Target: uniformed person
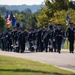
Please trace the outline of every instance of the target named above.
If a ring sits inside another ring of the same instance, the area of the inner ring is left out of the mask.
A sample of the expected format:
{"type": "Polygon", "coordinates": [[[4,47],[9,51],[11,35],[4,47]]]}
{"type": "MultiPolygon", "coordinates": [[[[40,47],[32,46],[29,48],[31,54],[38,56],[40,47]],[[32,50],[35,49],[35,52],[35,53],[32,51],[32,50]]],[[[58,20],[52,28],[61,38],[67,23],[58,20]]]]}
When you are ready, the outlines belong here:
{"type": "Polygon", "coordinates": [[[42,52],[43,50],[43,31],[41,27],[38,29],[37,36],[37,52],[39,49],[39,52],[42,52]]]}
{"type": "Polygon", "coordinates": [[[7,49],[8,51],[12,51],[12,46],[11,48],[12,43],[12,39],[11,35],[12,37],[11,32],[9,29],[5,36],[7,45],[7,49]]]}
{"type": "Polygon", "coordinates": [[[54,26],[50,25],[49,36],[50,36],[49,41],[49,52],[53,52],[53,27],[54,26]]]}
{"type": "Polygon", "coordinates": [[[5,46],[4,48],[5,42],[5,36],[4,31],[2,31],[1,36],[1,48],[3,52],[5,48],[5,46]]]}
{"type": "Polygon", "coordinates": [[[67,35],[69,43],[69,49],[70,53],[74,53],[74,41],[75,33],[75,29],[72,22],[71,24],[70,22],[70,26],[67,30],[67,35]]]}
{"type": "Polygon", "coordinates": [[[48,51],[48,45],[50,37],[49,30],[47,30],[47,27],[44,32],[43,41],[44,39],[44,44],[45,48],[44,48],[47,53],[48,51]]]}
{"type": "Polygon", "coordinates": [[[53,31],[53,48],[54,52],[57,52],[57,47],[56,43],[55,34],[56,26],[54,26],[53,31]]]}
{"type": "Polygon", "coordinates": [[[22,53],[24,53],[25,47],[25,39],[24,30],[20,30],[18,37],[19,48],[19,52],[22,53]]]}
{"type": "Polygon", "coordinates": [[[17,41],[18,37],[18,31],[16,27],[15,26],[12,30],[12,34],[11,32],[12,36],[12,43],[15,45],[17,41]]]}
{"type": "Polygon", "coordinates": [[[1,47],[1,34],[0,36],[0,49],[1,47]]]}
{"type": "Polygon", "coordinates": [[[33,41],[33,34],[31,29],[29,29],[28,36],[28,40],[29,46],[29,50],[32,51],[32,47],[33,41]]]}
{"type": "Polygon", "coordinates": [[[63,31],[60,25],[62,24],[58,24],[56,29],[55,32],[55,36],[57,48],[58,53],[60,53],[61,49],[61,46],[64,34],[63,35],[63,31]]]}

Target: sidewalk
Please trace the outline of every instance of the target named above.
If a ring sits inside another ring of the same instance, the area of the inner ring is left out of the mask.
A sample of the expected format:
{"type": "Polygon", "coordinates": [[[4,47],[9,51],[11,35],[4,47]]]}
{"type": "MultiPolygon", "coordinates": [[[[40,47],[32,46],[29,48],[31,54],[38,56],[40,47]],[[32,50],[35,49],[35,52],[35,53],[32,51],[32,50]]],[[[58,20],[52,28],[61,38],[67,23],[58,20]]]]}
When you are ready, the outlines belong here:
{"type": "Polygon", "coordinates": [[[0,49],[0,55],[9,56],[21,58],[27,59],[40,62],[53,65],[63,69],[69,70],[75,72],[75,52],[74,54],[70,53],[68,53],[70,52],[66,50],[62,50],[61,53],[62,54],[56,53],[52,52],[54,53],[49,52],[45,53],[47,52],[31,52],[33,53],[29,52],[27,52],[20,54],[22,53],[17,53],[11,52],[1,51],[0,49]]]}

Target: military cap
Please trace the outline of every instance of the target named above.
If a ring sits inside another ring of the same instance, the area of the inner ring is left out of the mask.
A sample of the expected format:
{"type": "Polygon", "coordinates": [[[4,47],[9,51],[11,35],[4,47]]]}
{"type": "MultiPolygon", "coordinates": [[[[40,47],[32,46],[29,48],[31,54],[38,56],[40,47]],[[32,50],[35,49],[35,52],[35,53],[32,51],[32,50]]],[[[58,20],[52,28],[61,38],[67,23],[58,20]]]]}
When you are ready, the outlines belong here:
{"type": "Polygon", "coordinates": [[[73,24],[71,21],[69,24],[73,24]]]}
{"type": "Polygon", "coordinates": [[[61,24],[56,24],[56,26],[61,26],[61,24]]]}

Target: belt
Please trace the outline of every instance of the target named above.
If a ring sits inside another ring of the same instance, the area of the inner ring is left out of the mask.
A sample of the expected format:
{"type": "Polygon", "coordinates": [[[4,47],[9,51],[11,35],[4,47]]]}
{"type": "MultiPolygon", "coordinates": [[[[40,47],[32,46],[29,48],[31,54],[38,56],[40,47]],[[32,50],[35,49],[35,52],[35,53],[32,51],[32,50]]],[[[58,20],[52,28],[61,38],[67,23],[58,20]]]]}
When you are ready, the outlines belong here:
{"type": "Polygon", "coordinates": [[[55,35],[58,36],[63,36],[61,35],[55,35]]]}

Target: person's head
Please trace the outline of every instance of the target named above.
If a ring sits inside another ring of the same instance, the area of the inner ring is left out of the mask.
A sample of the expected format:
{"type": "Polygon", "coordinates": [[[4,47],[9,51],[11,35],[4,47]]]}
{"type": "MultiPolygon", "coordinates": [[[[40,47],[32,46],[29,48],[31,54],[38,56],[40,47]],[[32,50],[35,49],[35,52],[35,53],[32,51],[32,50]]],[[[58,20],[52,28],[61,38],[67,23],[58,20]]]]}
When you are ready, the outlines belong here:
{"type": "Polygon", "coordinates": [[[73,27],[73,23],[70,23],[70,27],[73,27]]]}
{"type": "Polygon", "coordinates": [[[51,24],[49,28],[51,29],[49,30],[53,30],[53,26],[51,24]]]}
{"type": "Polygon", "coordinates": [[[61,24],[57,24],[57,28],[60,28],[61,26],[61,24]]]}

